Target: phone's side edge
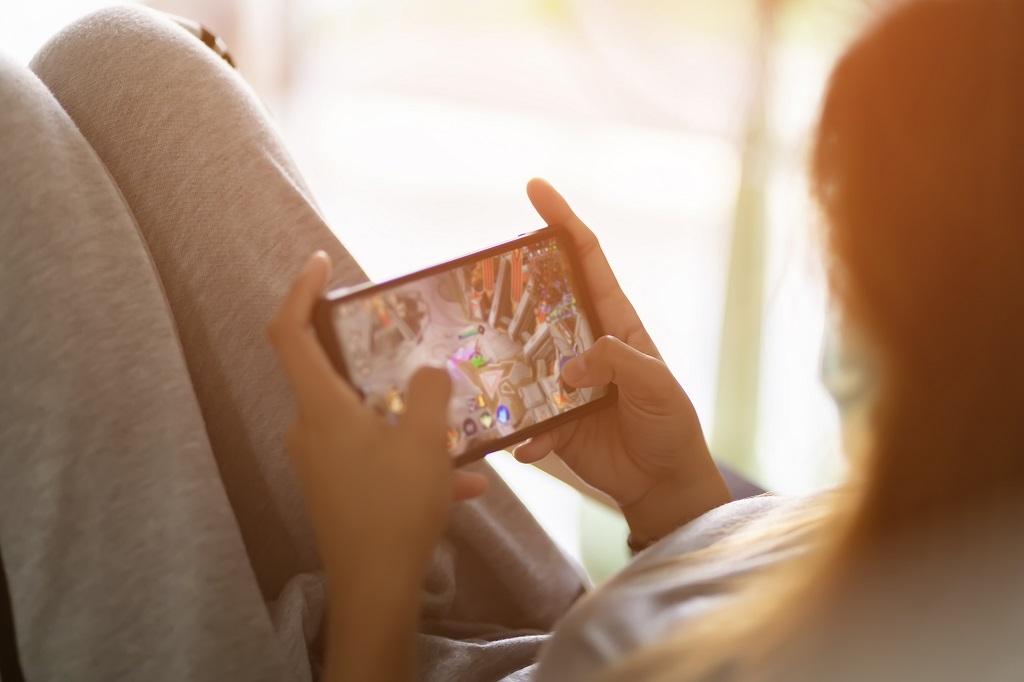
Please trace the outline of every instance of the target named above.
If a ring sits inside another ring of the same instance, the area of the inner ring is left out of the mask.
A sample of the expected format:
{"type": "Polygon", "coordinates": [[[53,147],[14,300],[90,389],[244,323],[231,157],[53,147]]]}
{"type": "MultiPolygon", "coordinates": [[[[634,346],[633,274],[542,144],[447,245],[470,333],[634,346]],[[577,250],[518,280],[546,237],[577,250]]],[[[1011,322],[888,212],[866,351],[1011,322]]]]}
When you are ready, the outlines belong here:
{"type": "Polygon", "coordinates": [[[377,283],[367,283],[354,287],[334,289],[326,293],[323,300],[329,305],[336,305],[342,302],[374,294],[443,272],[454,269],[464,264],[468,264],[492,255],[497,255],[530,243],[543,240],[564,233],[564,227],[557,225],[544,227],[499,244],[418,270],[414,272],[377,283]]]}

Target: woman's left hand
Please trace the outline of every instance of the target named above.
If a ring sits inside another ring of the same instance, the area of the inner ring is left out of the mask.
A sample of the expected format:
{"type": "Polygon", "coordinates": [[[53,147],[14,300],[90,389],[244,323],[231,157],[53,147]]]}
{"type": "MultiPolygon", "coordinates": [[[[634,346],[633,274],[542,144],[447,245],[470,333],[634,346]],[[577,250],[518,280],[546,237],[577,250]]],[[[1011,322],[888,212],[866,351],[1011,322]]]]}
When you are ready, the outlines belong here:
{"type": "Polygon", "coordinates": [[[311,322],[314,304],[326,286],[331,266],[326,253],[316,252],[296,279],[267,332],[296,397],[297,416],[287,435],[287,445],[300,479],[329,581],[356,590],[359,572],[368,570],[365,563],[412,568],[410,579],[424,569],[443,530],[452,499],[466,499],[484,493],[487,481],[482,475],[454,470],[445,445],[446,415],[451,383],[445,371],[426,367],[415,374],[408,388],[405,412],[392,424],[363,404],[356,392],[338,375],[318,341],[311,322]]]}

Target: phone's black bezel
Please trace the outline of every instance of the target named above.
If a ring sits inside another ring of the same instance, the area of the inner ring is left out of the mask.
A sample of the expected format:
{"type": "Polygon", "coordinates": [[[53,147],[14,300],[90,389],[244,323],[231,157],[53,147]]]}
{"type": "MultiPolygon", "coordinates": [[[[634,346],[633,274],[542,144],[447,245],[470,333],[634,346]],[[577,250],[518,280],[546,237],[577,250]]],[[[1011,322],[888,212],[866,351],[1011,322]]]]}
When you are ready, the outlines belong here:
{"type": "MultiPolygon", "coordinates": [[[[332,309],[343,302],[370,295],[486,258],[499,255],[536,242],[556,239],[569,261],[571,282],[587,317],[594,340],[600,338],[604,332],[594,309],[571,235],[563,226],[548,226],[533,232],[526,233],[513,240],[402,276],[379,283],[368,283],[352,288],[331,290],[316,303],[313,318],[315,330],[334,367],[343,378],[359,390],[351,380],[341,352],[341,345],[336,335],[332,317],[332,309]]],[[[480,459],[493,452],[501,450],[582,416],[609,407],[617,400],[616,386],[610,384],[601,398],[520,430],[510,435],[479,444],[453,458],[455,465],[460,466],[480,459]]]]}

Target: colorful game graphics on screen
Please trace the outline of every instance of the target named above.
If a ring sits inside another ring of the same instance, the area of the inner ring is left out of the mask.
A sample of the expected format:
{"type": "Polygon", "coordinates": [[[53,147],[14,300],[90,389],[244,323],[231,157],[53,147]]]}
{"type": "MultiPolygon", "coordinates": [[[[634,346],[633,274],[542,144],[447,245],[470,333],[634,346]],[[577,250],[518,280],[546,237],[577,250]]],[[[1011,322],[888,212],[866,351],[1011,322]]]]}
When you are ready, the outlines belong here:
{"type": "Polygon", "coordinates": [[[591,328],[573,290],[568,260],[553,238],[362,297],[356,297],[337,306],[335,319],[349,376],[372,404],[383,413],[400,414],[405,408],[404,389],[415,370],[424,365],[445,366],[453,381],[446,443],[454,456],[476,443],[500,438],[600,397],[603,389],[570,389],[560,379],[561,366],[594,343],[591,328]]]}

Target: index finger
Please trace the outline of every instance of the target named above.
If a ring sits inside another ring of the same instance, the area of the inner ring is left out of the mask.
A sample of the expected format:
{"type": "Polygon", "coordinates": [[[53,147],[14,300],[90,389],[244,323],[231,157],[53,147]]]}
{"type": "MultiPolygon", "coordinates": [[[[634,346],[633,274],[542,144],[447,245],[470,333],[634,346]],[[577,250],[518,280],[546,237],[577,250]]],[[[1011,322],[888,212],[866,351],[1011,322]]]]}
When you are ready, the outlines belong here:
{"type": "Polygon", "coordinates": [[[314,305],[326,285],[330,270],[330,260],[323,251],[318,251],[310,259],[292,284],[267,330],[268,337],[275,350],[298,402],[300,411],[311,416],[336,411],[339,399],[353,406],[360,404],[357,395],[337,374],[316,337],[311,321],[314,305]]]}
{"type": "Polygon", "coordinates": [[[634,308],[622,290],[595,235],[576,215],[565,199],[545,180],[536,177],[527,184],[527,193],[534,207],[548,225],[563,225],[570,234],[578,254],[586,283],[604,332],[622,339],[642,352],[659,357],[657,349],[647,333],[634,308]]]}
{"type": "Polygon", "coordinates": [[[437,444],[442,444],[447,423],[448,404],[451,393],[451,380],[446,370],[430,367],[422,367],[410,379],[407,392],[408,396],[407,408],[403,425],[415,431],[421,439],[436,439],[437,444]]]}

